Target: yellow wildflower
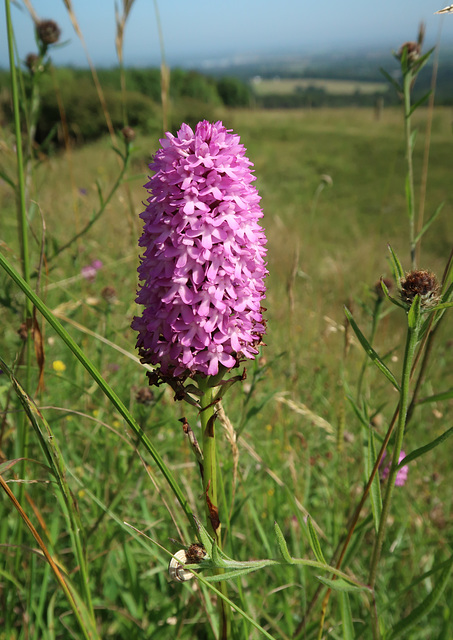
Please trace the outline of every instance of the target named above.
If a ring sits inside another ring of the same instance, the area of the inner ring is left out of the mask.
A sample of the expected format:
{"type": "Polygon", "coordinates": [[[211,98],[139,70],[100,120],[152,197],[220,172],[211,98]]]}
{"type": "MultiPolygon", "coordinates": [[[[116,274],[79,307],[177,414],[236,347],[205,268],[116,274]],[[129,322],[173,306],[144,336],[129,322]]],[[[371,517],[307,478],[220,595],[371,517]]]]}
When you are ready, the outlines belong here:
{"type": "Polygon", "coordinates": [[[66,369],[66,365],[60,360],[54,360],[52,364],[53,370],[58,373],[61,373],[65,371],[66,369]]]}

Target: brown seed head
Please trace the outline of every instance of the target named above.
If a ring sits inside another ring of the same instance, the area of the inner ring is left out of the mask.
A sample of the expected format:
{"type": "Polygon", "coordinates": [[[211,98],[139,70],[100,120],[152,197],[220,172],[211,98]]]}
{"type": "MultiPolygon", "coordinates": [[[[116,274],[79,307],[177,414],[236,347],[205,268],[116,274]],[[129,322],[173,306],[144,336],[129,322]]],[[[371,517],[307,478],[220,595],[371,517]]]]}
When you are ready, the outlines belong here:
{"type": "Polygon", "coordinates": [[[29,70],[32,74],[36,72],[38,69],[39,60],[39,56],[37,54],[33,53],[29,53],[26,57],[25,62],[26,65],[29,70]]]}
{"type": "Polygon", "coordinates": [[[138,404],[149,405],[153,402],[154,398],[154,394],[152,390],[148,387],[141,387],[136,393],[135,399],[138,404]]]}
{"type": "Polygon", "coordinates": [[[420,56],[421,51],[421,47],[418,42],[408,41],[401,46],[397,56],[400,60],[401,59],[405,49],[407,49],[407,57],[409,63],[413,63],[417,61],[420,56]]]}
{"type": "Polygon", "coordinates": [[[117,303],[117,293],[114,287],[110,286],[107,286],[102,289],[101,294],[103,298],[107,303],[112,305],[117,303]]]}
{"type": "Polygon", "coordinates": [[[123,137],[126,142],[131,142],[135,139],[136,135],[134,129],[128,126],[127,126],[122,129],[122,133],[123,137]]]}
{"type": "Polygon", "coordinates": [[[188,564],[197,564],[206,556],[206,552],[203,546],[197,543],[192,543],[186,551],[186,556],[188,564]]]}
{"type": "Polygon", "coordinates": [[[405,279],[401,280],[401,290],[400,294],[403,301],[410,306],[418,293],[421,307],[427,309],[434,306],[438,303],[440,288],[435,275],[429,271],[423,270],[416,270],[407,274],[405,279]]]}
{"type": "Polygon", "coordinates": [[[55,44],[59,39],[61,34],[61,30],[55,21],[51,20],[43,20],[38,23],[36,27],[38,36],[44,45],[48,45],[55,44]]]}

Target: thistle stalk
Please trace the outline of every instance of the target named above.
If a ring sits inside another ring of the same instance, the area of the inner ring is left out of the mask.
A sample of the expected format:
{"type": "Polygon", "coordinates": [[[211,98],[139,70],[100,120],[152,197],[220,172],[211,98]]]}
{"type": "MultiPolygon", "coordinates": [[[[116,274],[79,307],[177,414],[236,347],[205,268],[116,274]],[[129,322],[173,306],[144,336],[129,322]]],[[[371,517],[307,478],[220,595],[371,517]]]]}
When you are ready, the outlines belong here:
{"type": "MultiPolygon", "coordinates": [[[[8,47],[11,78],[11,85],[16,143],[17,171],[17,189],[16,193],[18,210],[18,222],[19,238],[21,254],[22,272],[25,281],[30,287],[30,267],[28,237],[28,226],[26,210],[26,186],[22,145],[19,98],[18,86],[14,50],[14,38],[11,15],[10,0],[6,0],[5,4],[8,41],[8,47]]],[[[25,346],[26,370],[26,390],[30,391],[31,381],[31,371],[32,337],[31,332],[33,308],[30,298],[25,298],[23,321],[27,329],[25,346]]],[[[29,435],[28,430],[28,424],[24,414],[22,414],[18,430],[18,446],[17,457],[22,459],[19,473],[23,479],[25,473],[25,461],[28,456],[29,435]]],[[[19,567],[20,559],[20,545],[22,540],[23,528],[19,520],[16,536],[17,549],[15,562],[16,572],[19,567]]],[[[18,497],[19,504],[23,502],[25,490],[25,486],[22,482],[19,486],[18,497]]]]}
{"type": "MultiPolygon", "coordinates": [[[[398,467],[404,436],[409,404],[409,396],[412,365],[416,350],[420,325],[420,300],[417,295],[408,313],[408,325],[401,381],[399,408],[395,437],[395,441],[390,469],[380,517],[379,526],[373,549],[368,581],[368,585],[373,590],[376,580],[379,562],[386,530],[393,492],[398,471],[398,467]]],[[[373,630],[373,638],[376,640],[379,636],[377,613],[376,609],[372,606],[373,630]]]]}
{"type": "Polygon", "coordinates": [[[413,162],[413,146],[414,142],[411,129],[411,89],[414,78],[410,70],[405,74],[403,83],[405,136],[406,146],[407,174],[406,195],[409,219],[410,252],[412,269],[416,269],[416,252],[415,229],[415,196],[414,185],[413,162]]]}

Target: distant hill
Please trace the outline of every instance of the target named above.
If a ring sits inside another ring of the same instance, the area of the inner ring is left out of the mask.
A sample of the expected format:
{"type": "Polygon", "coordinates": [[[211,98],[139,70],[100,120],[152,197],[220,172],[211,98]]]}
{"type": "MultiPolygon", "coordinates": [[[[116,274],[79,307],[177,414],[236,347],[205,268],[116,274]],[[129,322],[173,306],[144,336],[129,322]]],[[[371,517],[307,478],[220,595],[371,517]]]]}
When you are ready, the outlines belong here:
{"type": "MultiPolygon", "coordinates": [[[[380,70],[382,68],[398,79],[399,71],[399,63],[388,49],[372,50],[361,49],[353,52],[331,52],[314,55],[294,55],[243,57],[234,59],[210,60],[199,62],[197,69],[214,77],[233,76],[251,84],[255,91],[258,101],[266,95],[272,95],[272,106],[278,106],[278,95],[289,95],[287,91],[282,91],[283,83],[276,87],[275,93],[263,92],[263,87],[270,87],[266,81],[303,80],[303,83],[294,83],[293,104],[284,106],[303,106],[303,84],[312,96],[316,94],[316,105],[322,100],[323,90],[326,95],[325,103],[331,102],[337,104],[341,102],[338,89],[340,81],[346,81],[366,83],[354,93],[354,104],[372,104],[373,95],[386,94],[386,102],[397,102],[398,98],[393,90],[387,91],[381,83],[386,82],[380,70]],[[377,86],[371,83],[377,83],[381,85],[374,93],[365,87],[377,86]],[[336,85],[330,84],[332,90],[328,90],[328,80],[336,81],[336,85]],[[333,102],[326,98],[333,94],[337,95],[333,102]],[[314,79],[313,84],[307,84],[308,79],[314,79]],[[257,84],[257,79],[262,81],[261,85],[257,84]],[[318,85],[324,82],[324,89],[318,85]]],[[[440,55],[436,91],[436,104],[453,104],[453,47],[443,47],[440,55]]],[[[417,99],[427,93],[431,87],[432,68],[432,59],[421,72],[414,90],[414,98],[417,99]]],[[[351,94],[350,86],[343,94],[343,104],[347,104],[351,94]]]]}

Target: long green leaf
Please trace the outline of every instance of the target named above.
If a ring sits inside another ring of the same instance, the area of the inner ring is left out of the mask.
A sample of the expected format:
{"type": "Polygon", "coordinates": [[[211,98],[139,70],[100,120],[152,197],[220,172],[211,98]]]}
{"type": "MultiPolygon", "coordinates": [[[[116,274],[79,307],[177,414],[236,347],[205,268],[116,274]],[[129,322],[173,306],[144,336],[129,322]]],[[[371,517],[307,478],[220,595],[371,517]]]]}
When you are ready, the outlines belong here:
{"type": "Polygon", "coordinates": [[[388,248],[390,252],[391,256],[391,261],[393,269],[392,269],[395,275],[395,279],[399,282],[403,277],[404,279],[404,271],[400,262],[396,254],[390,245],[388,245],[388,248]]]}
{"type": "Polygon", "coordinates": [[[6,172],[1,169],[0,170],[0,178],[1,178],[14,189],[16,189],[16,186],[13,180],[8,176],[6,172]]]}
{"type": "Polygon", "coordinates": [[[399,385],[395,377],[371,346],[358,327],[349,310],[345,306],[345,314],[359,341],[367,354],[373,362],[398,391],[400,391],[399,385]]]}
{"type": "Polygon", "coordinates": [[[417,294],[414,299],[409,310],[408,315],[408,327],[410,331],[415,331],[419,328],[421,310],[420,303],[420,296],[417,294]]]}
{"type": "Polygon", "coordinates": [[[41,313],[77,358],[120,414],[139,438],[145,448],[150,454],[165,478],[181,506],[191,526],[197,535],[197,529],[190,506],[184,494],[157,450],[123,403],[100,373],[52,312],[18,273],[0,252],[0,265],[41,313]]]}
{"type": "Polygon", "coordinates": [[[440,213],[445,203],[443,201],[437,208],[434,213],[427,221],[423,226],[419,233],[415,236],[414,242],[417,243],[422,237],[436,219],[440,213]]]}
{"type": "Polygon", "coordinates": [[[318,537],[311,521],[310,515],[307,518],[307,524],[308,528],[310,545],[313,552],[317,560],[323,564],[327,564],[322,552],[318,537]]]}
{"type": "Polygon", "coordinates": [[[409,112],[409,116],[420,106],[428,99],[432,92],[432,90],[430,90],[425,94],[416,102],[411,106],[411,108],[409,112]]]}
{"type": "Polygon", "coordinates": [[[370,589],[366,586],[357,586],[352,584],[341,578],[334,580],[326,578],[322,576],[316,576],[317,579],[322,583],[327,586],[332,590],[342,592],[357,592],[366,590],[370,589]]]}
{"type": "Polygon", "coordinates": [[[34,402],[21,386],[5,362],[0,356],[0,364],[2,369],[9,377],[16,393],[35,431],[51,471],[57,482],[63,502],[66,516],[74,542],[76,560],[80,571],[80,586],[85,605],[92,618],[91,624],[95,624],[89,587],[88,565],[84,551],[82,522],[66,479],[66,468],[60,448],[48,423],[34,402]]]}
{"type": "Polygon", "coordinates": [[[399,469],[436,447],[443,442],[449,437],[453,434],[453,427],[451,427],[440,436],[431,442],[426,445],[415,450],[406,456],[398,465],[397,469],[399,469]]]}
{"type": "Polygon", "coordinates": [[[284,560],[289,564],[293,564],[293,560],[289,552],[286,541],[282,532],[277,522],[274,522],[274,527],[280,552],[284,560]]]}
{"type": "Polygon", "coordinates": [[[381,287],[387,300],[393,304],[397,306],[398,306],[406,311],[406,307],[404,303],[400,300],[391,296],[388,288],[383,280],[381,278],[381,287]]]}
{"type": "Polygon", "coordinates": [[[395,640],[405,634],[414,627],[430,613],[437,603],[442,595],[450,579],[453,567],[453,555],[450,560],[442,572],[435,586],[422,603],[415,608],[410,614],[394,626],[388,640],[395,640]]]}
{"type": "Polygon", "coordinates": [[[434,402],[438,402],[448,400],[453,398],[453,388],[449,389],[449,390],[420,399],[416,404],[419,405],[434,402]]]}
{"type": "Polygon", "coordinates": [[[381,68],[380,67],[380,71],[382,74],[389,82],[395,89],[398,93],[402,93],[403,91],[402,87],[401,87],[398,83],[385,69],[381,68]]]}
{"type": "MultiPolygon", "coordinates": [[[[382,501],[380,487],[379,475],[377,472],[370,487],[370,497],[375,528],[378,532],[381,517],[382,505],[382,501]]],[[[369,434],[367,456],[367,476],[369,477],[376,461],[376,454],[373,431],[371,427],[369,429],[369,434]]]]}
{"type": "Polygon", "coordinates": [[[349,598],[348,592],[344,591],[339,593],[340,611],[341,609],[342,626],[343,640],[353,640],[355,639],[351,608],[349,598]]]}

